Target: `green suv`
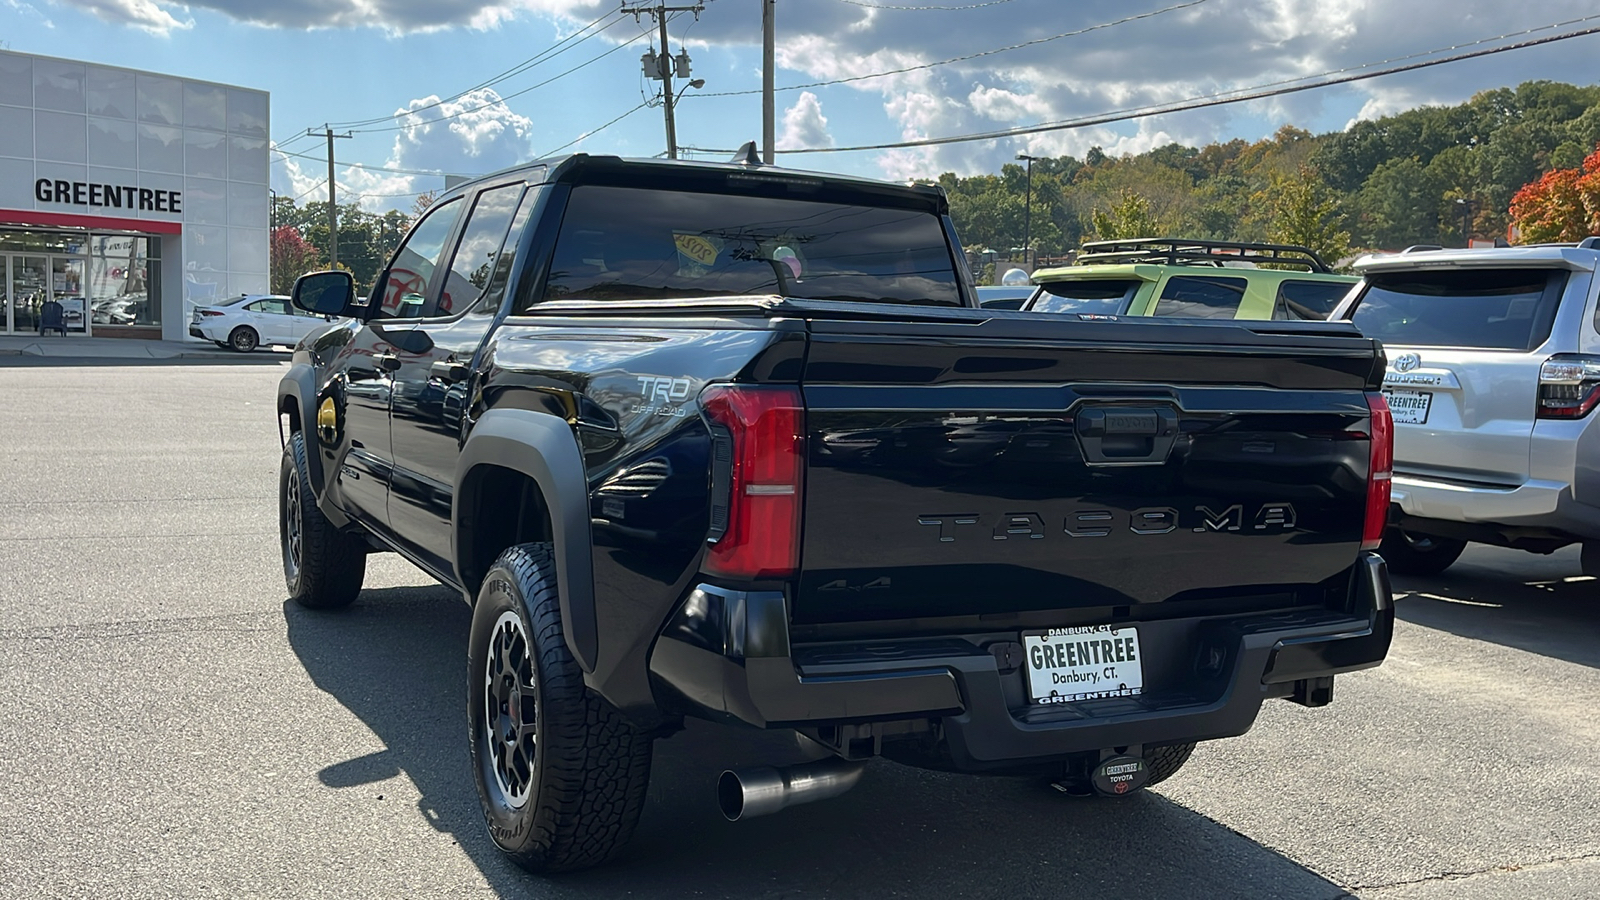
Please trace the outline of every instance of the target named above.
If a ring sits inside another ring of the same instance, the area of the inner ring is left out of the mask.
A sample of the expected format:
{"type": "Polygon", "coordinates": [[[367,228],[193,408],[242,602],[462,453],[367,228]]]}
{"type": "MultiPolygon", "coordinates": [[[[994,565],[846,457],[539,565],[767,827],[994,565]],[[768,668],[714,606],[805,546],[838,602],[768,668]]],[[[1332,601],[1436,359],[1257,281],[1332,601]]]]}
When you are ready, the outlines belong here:
{"type": "Polygon", "coordinates": [[[1031,278],[1039,288],[1022,308],[1027,311],[1086,315],[1151,316],[1219,319],[1324,320],[1360,279],[1332,273],[1327,264],[1309,249],[1291,245],[1172,239],[1165,238],[1086,242],[1075,265],[1037,270],[1031,278]]]}

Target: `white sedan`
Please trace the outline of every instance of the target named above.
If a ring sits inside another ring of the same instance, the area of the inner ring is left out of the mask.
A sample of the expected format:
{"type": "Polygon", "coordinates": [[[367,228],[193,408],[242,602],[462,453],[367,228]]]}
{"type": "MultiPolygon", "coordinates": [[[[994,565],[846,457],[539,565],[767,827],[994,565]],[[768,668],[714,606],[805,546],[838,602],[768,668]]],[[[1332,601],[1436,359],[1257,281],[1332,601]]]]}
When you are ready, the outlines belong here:
{"type": "Polygon", "coordinates": [[[263,345],[294,345],[309,332],[327,321],[325,317],[296,308],[287,297],[279,295],[242,295],[215,305],[196,307],[188,330],[191,336],[214,341],[218,346],[242,352],[250,352],[263,345]]]}

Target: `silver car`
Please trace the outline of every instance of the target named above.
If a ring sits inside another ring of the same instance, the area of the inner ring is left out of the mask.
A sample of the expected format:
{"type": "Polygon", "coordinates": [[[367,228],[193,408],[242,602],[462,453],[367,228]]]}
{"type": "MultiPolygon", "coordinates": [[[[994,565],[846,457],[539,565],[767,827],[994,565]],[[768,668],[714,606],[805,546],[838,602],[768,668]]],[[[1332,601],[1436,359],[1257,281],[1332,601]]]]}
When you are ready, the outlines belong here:
{"type": "Polygon", "coordinates": [[[1383,341],[1388,359],[1384,388],[1396,424],[1390,529],[1380,551],[1393,571],[1408,574],[1434,574],[1451,565],[1470,540],[1544,554],[1581,541],[1585,573],[1600,574],[1600,417],[1592,413],[1600,398],[1600,324],[1597,320],[1595,271],[1600,259],[1600,237],[1577,244],[1455,250],[1424,250],[1364,257],[1355,264],[1364,281],[1333,315],[1351,318],[1367,335],[1383,341]]]}

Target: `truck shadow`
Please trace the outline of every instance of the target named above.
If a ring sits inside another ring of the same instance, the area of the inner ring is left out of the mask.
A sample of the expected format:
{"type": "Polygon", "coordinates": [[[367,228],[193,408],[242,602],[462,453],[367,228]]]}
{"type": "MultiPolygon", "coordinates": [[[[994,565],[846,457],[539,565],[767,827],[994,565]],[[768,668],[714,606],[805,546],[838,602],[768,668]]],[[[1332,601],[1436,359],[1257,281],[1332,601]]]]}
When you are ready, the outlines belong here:
{"type": "MultiPolygon", "coordinates": [[[[370,589],[347,614],[320,614],[285,604],[289,641],[316,685],[334,696],[385,742],[386,750],[326,767],[317,776],[330,789],[351,788],[403,774],[416,785],[421,819],[455,840],[499,896],[521,898],[659,896],[749,897],[1018,896],[1151,898],[1182,896],[1332,899],[1344,895],[1339,887],[1269,849],[1152,791],[1121,800],[1066,798],[1038,781],[925,772],[876,762],[856,790],[840,798],[737,824],[724,821],[714,804],[714,778],[728,765],[782,762],[795,751],[786,737],[697,722],[657,747],[649,801],[631,846],[607,868],[550,878],[531,876],[503,860],[488,839],[481,822],[463,743],[464,647],[471,612],[442,587],[370,589]]],[[[1204,748],[1178,778],[1205,778],[1204,748]]]]}
{"type": "Polygon", "coordinates": [[[1398,615],[1403,621],[1582,665],[1600,668],[1600,581],[1581,577],[1578,548],[1570,547],[1546,557],[1515,550],[1471,544],[1458,562],[1439,575],[1428,577],[1394,577],[1398,615]]]}

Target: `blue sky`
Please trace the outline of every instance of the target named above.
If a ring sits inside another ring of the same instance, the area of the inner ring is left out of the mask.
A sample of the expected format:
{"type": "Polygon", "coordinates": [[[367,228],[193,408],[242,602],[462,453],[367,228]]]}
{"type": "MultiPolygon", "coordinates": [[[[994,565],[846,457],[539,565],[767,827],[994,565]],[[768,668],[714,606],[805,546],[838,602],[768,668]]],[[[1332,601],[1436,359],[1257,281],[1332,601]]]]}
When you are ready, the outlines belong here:
{"type": "MultiPolygon", "coordinates": [[[[155,0],[0,0],[0,43],[13,50],[132,67],[268,90],[272,96],[272,137],[293,156],[275,158],[273,188],[286,194],[320,198],[325,142],[299,136],[310,126],[363,122],[423,106],[414,114],[346,128],[357,136],[337,142],[339,188],[372,209],[409,208],[414,193],[443,185],[436,171],[478,175],[569,145],[589,152],[649,156],[665,149],[660,106],[646,106],[601,130],[596,129],[653,97],[659,85],[641,78],[639,55],[656,43],[648,16],[638,25],[611,0],[215,0],[186,5],[155,0]],[[456,97],[565,39],[566,52],[474,94],[456,97]],[[579,71],[498,102],[584,62],[579,71]]],[[[1535,4],[1456,0],[778,0],[779,87],[909,71],[778,94],[780,147],[843,147],[985,131],[1059,120],[1319,74],[1588,17],[1591,21],[1535,32],[1534,37],[1600,25],[1600,11],[1591,0],[1542,0],[1535,4]]],[[[1592,83],[1600,34],[1403,75],[1210,110],[1171,114],[1114,125],[930,148],[784,155],[781,164],[897,179],[994,171],[1017,153],[1079,155],[1095,144],[1113,153],[1141,151],[1163,143],[1261,138],[1287,122],[1320,131],[1423,103],[1456,103],[1482,90],[1537,78],[1592,83]]],[[[671,22],[672,50],[687,46],[703,90],[689,92],[677,108],[680,144],[721,150],[760,137],[759,96],[698,96],[760,88],[759,0],[709,0],[700,18],[680,14],[671,22]]]]}

